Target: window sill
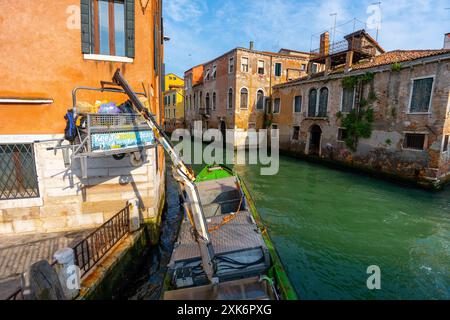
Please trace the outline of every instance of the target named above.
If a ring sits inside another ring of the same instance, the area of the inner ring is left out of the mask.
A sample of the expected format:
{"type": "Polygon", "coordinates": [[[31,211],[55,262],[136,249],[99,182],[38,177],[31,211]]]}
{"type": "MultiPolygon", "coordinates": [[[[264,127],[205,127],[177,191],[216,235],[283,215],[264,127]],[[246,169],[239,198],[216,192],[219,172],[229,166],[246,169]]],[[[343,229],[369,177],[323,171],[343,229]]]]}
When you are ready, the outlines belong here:
{"type": "Polygon", "coordinates": [[[135,59],[131,58],[118,56],[105,55],[93,54],[84,54],[83,56],[84,60],[104,61],[109,62],[116,62],[129,63],[133,63],[135,59]]]}
{"type": "Polygon", "coordinates": [[[431,112],[408,112],[405,114],[410,115],[431,115],[431,112]]]}
{"type": "Polygon", "coordinates": [[[1,200],[0,203],[0,209],[6,209],[21,208],[38,207],[43,205],[43,200],[40,196],[35,198],[14,199],[6,200],[1,200]]]}

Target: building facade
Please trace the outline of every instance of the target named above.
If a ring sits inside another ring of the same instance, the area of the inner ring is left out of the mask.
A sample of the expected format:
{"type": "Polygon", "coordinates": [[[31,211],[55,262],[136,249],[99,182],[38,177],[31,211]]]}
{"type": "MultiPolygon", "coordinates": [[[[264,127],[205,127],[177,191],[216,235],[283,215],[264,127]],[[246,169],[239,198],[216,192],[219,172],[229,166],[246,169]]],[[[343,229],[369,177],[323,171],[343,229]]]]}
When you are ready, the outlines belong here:
{"type": "Polygon", "coordinates": [[[204,130],[210,128],[218,129],[222,131],[226,129],[235,129],[235,136],[233,142],[235,146],[245,144],[247,129],[260,129],[265,127],[266,118],[265,114],[270,102],[268,97],[272,96],[272,86],[307,75],[308,65],[310,54],[294,51],[283,50],[277,53],[256,51],[251,43],[250,49],[236,48],[213,60],[191,69],[185,72],[186,100],[185,106],[187,127],[192,130],[196,125],[204,130]]]}
{"type": "Polygon", "coordinates": [[[165,76],[165,87],[163,95],[164,109],[164,128],[167,132],[171,132],[177,128],[184,128],[184,106],[185,108],[184,99],[184,80],[178,76],[172,73],[165,76]]]}
{"type": "Polygon", "coordinates": [[[426,187],[438,187],[450,179],[449,137],[450,133],[450,50],[401,50],[386,52],[363,30],[345,37],[345,45],[339,44],[340,48],[331,46],[325,33],[321,38],[321,47],[311,62],[321,63],[325,71],[282,84],[273,86],[273,103],[281,106],[273,115],[272,126],[279,129],[281,151],[298,156],[311,156],[381,174],[416,182],[426,187]]]}
{"type": "MultiPolygon", "coordinates": [[[[137,152],[113,156],[73,158],[74,149],[65,147],[69,143],[63,139],[66,123],[64,117],[68,109],[74,108],[72,90],[77,87],[101,88],[101,80],[110,82],[116,69],[120,68],[122,73],[136,91],[142,92],[152,112],[162,124],[163,117],[161,93],[163,56],[162,13],[162,4],[160,0],[151,0],[146,3],[134,0],[112,1],[82,0],[40,1],[32,2],[7,0],[0,3],[1,44],[0,63],[1,74],[0,94],[0,234],[39,232],[49,232],[91,227],[101,224],[125,206],[128,199],[139,198],[143,219],[157,220],[162,207],[164,196],[164,152],[158,147],[145,148],[138,156],[137,152]]],[[[105,100],[122,103],[128,99],[125,95],[112,92],[79,90],[77,98],[93,105],[96,101],[105,100]]]]}

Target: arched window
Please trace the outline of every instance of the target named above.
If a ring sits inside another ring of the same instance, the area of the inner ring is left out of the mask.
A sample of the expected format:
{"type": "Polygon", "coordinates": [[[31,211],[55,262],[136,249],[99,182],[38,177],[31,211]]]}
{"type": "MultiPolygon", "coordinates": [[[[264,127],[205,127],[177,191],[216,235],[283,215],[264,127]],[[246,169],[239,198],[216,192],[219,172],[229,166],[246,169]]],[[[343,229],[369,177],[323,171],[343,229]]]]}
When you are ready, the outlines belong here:
{"type": "Polygon", "coordinates": [[[210,98],[209,93],[206,93],[205,98],[205,106],[208,111],[210,107],[210,98]]]}
{"type": "Polygon", "coordinates": [[[311,89],[309,93],[308,112],[308,117],[315,117],[316,113],[317,97],[317,90],[315,89],[311,89]]]}
{"type": "Polygon", "coordinates": [[[319,102],[318,115],[320,117],[326,117],[327,115],[328,96],[328,89],[325,87],[320,90],[319,102]]]}
{"type": "Polygon", "coordinates": [[[216,110],[216,92],[213,92],[212,101],[212,109],[215,110],[216,110]]]}
{"type": "Polygon", "coordinates": [[[203,106],[203,99],[202,101],[203,97],[203,93],[201,92],[200,91],[199,100],[199,108],[202,108],[203,106]]]}
{"type": "Polygon", "coordinates": [[[259,110],[263,110],[264,106],[264,92],[262,90],[258,90],[257,94],[257,98],[256,109],[259,110]]]}
{"type": "Polygon", "coordinates": [[[240,94],[240,108],[243,109],[247,109],[248,107],[248,89],[244,88],[242,88],[240,94]]]}
{"type": "Polygon", "coordinates": [[[231,109],[233,108],[233,90],[230,88],[228,92],[228,108],[231,109]]]}
{"type": "Polygon", "coordinates": [[[194,109],[197,109],[198,106],[196,97],[196,93],[194,93],[193,98],[194,105],[193,106],[194,109]]]}

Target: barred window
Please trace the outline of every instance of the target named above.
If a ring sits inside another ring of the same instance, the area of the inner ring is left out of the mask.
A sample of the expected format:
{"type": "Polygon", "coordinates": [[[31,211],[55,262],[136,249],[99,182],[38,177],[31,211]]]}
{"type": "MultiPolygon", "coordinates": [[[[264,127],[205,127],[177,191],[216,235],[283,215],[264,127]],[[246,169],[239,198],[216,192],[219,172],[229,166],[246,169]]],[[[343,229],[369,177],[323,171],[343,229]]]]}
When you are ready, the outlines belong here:
{"type": "Polygon", "coordinates": [[[5,144],[0,146],[0,200],[20,199],[29,198],[34,198],[39,197],[39,192],[35,160],[34,155],[33,144],[5,144]]]}
{"type": "Polygon", "coordinates": [[[281,100],[280,98],[276,98],[275,100],[274,98],[274,106],[273,113],[276,114],[280,113],[281,100]]]}
{"type": "Polygon", "coordinates": [[[326,117],[327,115],[328,96],[328,89],[326,88],[322,88],[320,91],[319,101],[318,116],[321,117],[326,117]]]}
{"type": "Polygon", "coordinates": [[[309,94],[308,113],[308,117],[315,117],[316,113],[317,97],[317,90],[315,89],[311,89],[309,94]]]}
{"type": "Polygon", "coordinates": [[[404,148],[419,150],[423,150],[424,149],[425,139],[425,134],[419,134],[407,133],[405,134],[404,145],[403,143],[404,148]]]}

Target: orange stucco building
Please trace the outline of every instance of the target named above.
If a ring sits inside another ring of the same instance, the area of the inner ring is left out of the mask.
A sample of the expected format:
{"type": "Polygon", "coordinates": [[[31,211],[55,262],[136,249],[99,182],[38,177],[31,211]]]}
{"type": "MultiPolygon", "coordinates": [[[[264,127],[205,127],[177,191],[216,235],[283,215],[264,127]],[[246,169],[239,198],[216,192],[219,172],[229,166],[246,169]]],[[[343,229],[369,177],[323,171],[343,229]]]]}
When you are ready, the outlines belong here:
{"type": "MultiPolygon", "coordinates": [[[[127,159],[115,160],[110,156],[88,160],[87,174],[78,174],[80,163],[73,161],[68,168],[61,150],[50,151],[46,150],[56,145],[56,139],[63,139],[66,123],[63,117],[72,106],[72,90],[77,86],[100,87],[100,81],[110,81],[116,69],[120,68],[124,76],[135,90],[145,94],[153,114],[162,123],[161,85],[163,81],[163,51],[162,0],[141,1],[137,0],[110,1],[106,0],[59,0],[25,1],[5,0],[0,2],[0,134],[0,155],[2,164],[0,176],[0,234],[60,230],[99,224],[125,205],[126,199],[137,193],[146,211],[144,217],[154,217],[159,208],[163,193],[164,152],[158,147],[143,151],[145,160],[141,166],[131,166],[127,159]],[[27,179],[37,180],[32,193],[23,181],[27,179]],[[125,177],[134,184],[118,182],[125,177]],[[68,173],[74,176],[70,183],[66,179],[68,173]],[[26,170],[27,177],[21,177],[26,170]],[[21,154],[26,149],[29,153],[21,154]]],[[[79,92],[78,99],[94,104],[98,100],[109,100],[119,104],[127,100],[126,95],[114,93],[79,92]]]]}

